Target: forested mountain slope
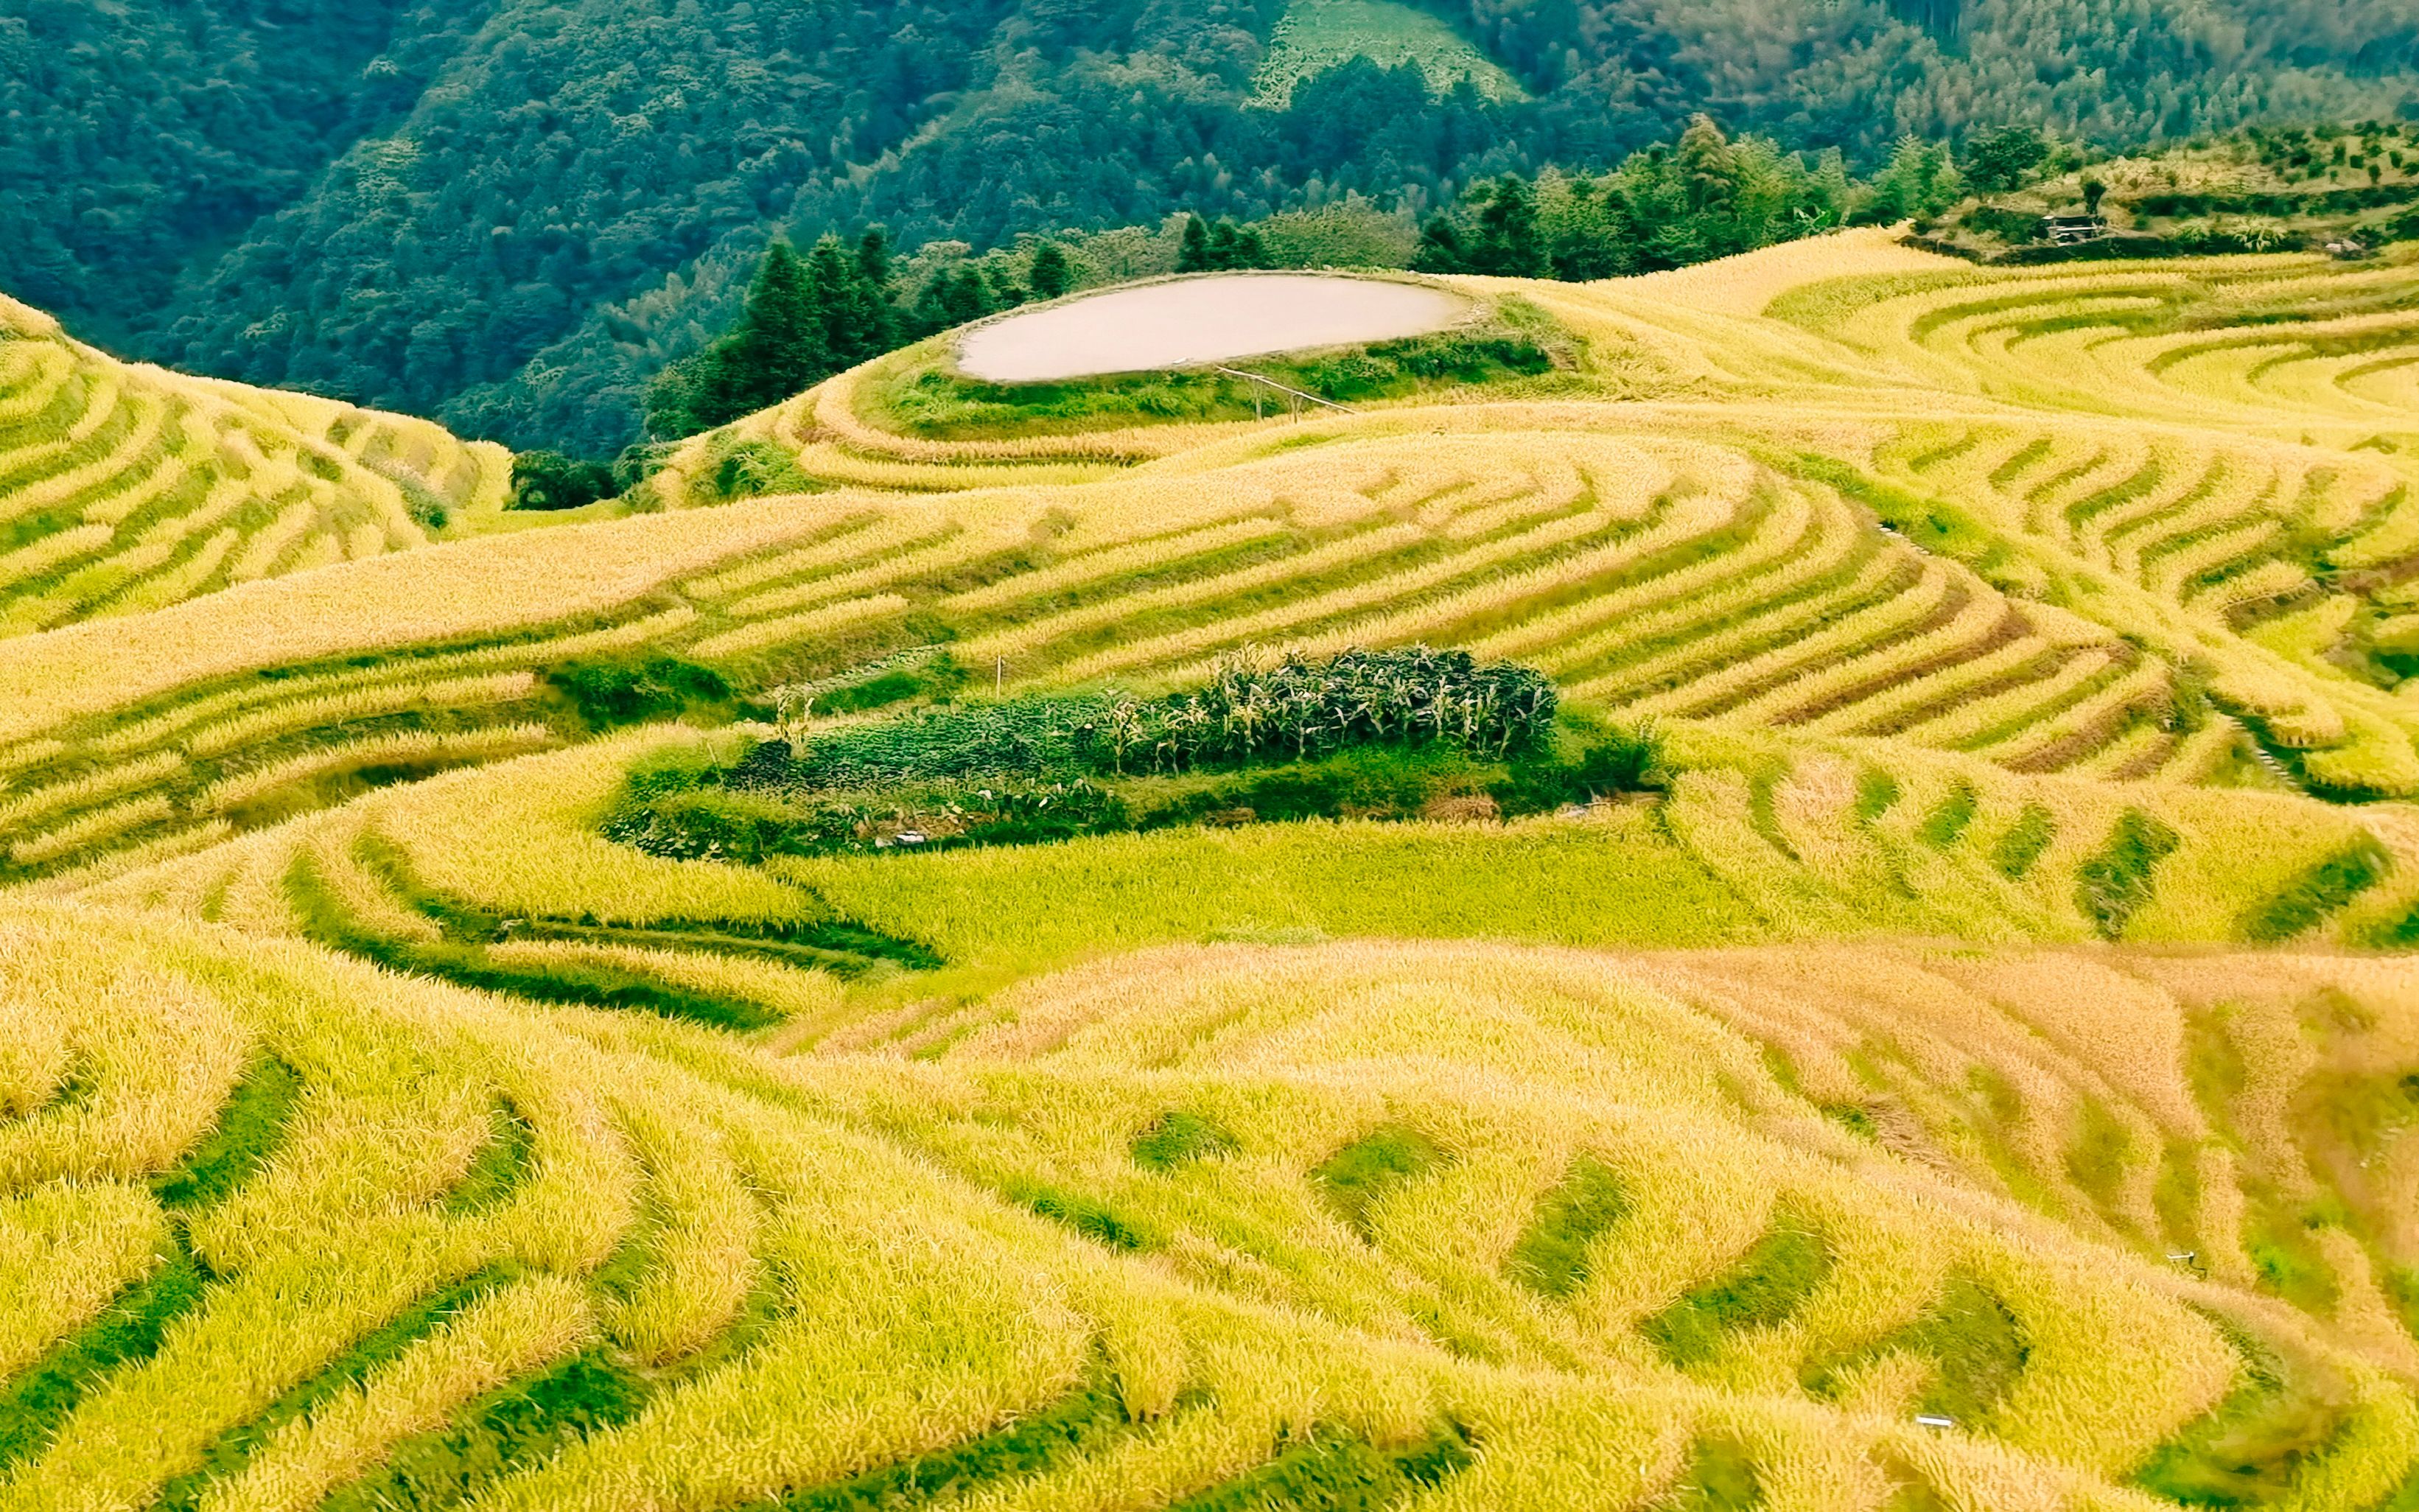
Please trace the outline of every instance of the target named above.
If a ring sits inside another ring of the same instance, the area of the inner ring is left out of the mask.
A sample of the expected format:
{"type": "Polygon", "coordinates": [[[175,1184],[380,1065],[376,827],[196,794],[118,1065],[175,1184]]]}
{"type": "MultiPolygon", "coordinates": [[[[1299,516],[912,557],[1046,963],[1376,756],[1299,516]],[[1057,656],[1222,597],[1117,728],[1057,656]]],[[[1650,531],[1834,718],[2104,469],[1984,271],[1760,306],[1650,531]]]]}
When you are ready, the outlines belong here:
{"type": "Polygon", "coordinates": [[[1351,190],[1426,192],[1510,166],[1601,164],[1713,107],[1730,127],[1872,157],[1905,130],[1940,136],[2020,116],[2113,140],[2221,127],[2260,113],[2388,116],[2412,89],[2414,13],[2407,0],[2117,4],[2110,0],[1894,0],[1454,6],[1426,16],[1381,2],[1246,0],[831,7],[797,0],[706,4],[506,0],[490,9],[377,4],[294,10],[239,0],[140,0],[106,10],[44,0],[0,20],[0,256],[15,291],[131,353],[244,381],[294,385],[527,441],[516,374],[600,306],[643,295],[716,247],[754,247],[773,222],[803,231],[884,219],[905,242],[949,236],[983,245],[1023,229],[1151,221],[1173,207],[1252,213],[1351,190]],[[1281,24],[1338,66],[1272,93],[1263,73],[1281,24]],[[1456,72],[1512,85],[1429,92],[1456,72]],[[1471,55],[1432,73],[1419,63],[1456,46],[1471,55]],[[1414,58],[1390,72],[1350,57],[1414,58]]]}

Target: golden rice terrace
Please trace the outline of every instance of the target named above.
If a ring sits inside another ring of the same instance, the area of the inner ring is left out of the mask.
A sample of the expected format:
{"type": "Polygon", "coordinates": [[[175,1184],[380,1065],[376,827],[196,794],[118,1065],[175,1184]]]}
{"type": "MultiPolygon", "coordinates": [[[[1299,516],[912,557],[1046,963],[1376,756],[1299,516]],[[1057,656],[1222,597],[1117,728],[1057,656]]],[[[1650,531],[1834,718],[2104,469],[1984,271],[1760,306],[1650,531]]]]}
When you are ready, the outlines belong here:
{"type": "Polygon", "coordinates": [[[1285,384],[1359,383],[1340,411],[1208,371],[1005,385],[960,373],[944,337],[687,443],[631,496],[559,522],[504,513],[505,458],[414,420],[118,364],[13,304],[0,325],[0,1509],[1281,1512],[1771,1508],[1841,1512],[2419,1510],[2419,261],[2269,257],[1978,270],[1857,232],[1654,278],[1579,285],[1446,279],[1479,335],[1538,360],[1411,379],[1389,345],[1260,363],[1285,384]]]}

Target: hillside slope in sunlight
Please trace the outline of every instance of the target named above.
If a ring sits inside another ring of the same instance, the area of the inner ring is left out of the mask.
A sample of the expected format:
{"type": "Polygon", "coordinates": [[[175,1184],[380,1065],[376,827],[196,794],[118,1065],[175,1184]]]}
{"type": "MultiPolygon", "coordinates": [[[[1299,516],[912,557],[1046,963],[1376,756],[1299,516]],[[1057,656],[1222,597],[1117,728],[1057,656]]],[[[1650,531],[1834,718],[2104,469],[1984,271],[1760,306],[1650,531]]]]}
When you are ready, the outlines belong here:
{"type": "Polygon", "coordinates": [[[0,636],[20,635],[85,619],[143,614],[227,586],[422,545],[451,518],[501,509],[510,459],[494,444],[465,444],[430,422],[361,409],[300,393],[247,388],[117,362],[66,336],[54,319],[0,296],[0,636]]]}
{"type": "Polygon", "coordinates": [[[0,1230],[17,1254],[0,1385],[0,1504],[263,1506],[842,1507],[963,1497],[1031,1508],[1725,1506],[2147,1508],[2166,1503],[2358,1509],[2406,1505],[2419,1435],[2407,1305],[2414,1146],[2404,1126],[2419,1027],[2407,969],[2331,960],[1854,950],[1618,956],[1471,945],[1211,946],[1128,957],[1022,983],[940,1039],[824,1009],[812,1054],[780,1057],[704,1030],[578,1008],[537,1009],[155,918],[33,907],[1,924],[12,1043],[0,1230]],[[2304,1113],[2311,1097],[2374,1114],[2342,1127],[2304,1113]]]}
{"type": "Polygon", "coordinates": [[[19,865],[47,869],[110,842],[193,843],[218,832],[212,789],[293,778],[278,813],[358,791],[354,769],[425,770],[430,741],[464,759],[584,738],[633,718],[763,712],[779,685],[893,689],[1179,685],[1247,644],[1317,651],[1421,640],[1524,660],[1609,713],[1973,753],[2014,772],[2253,787],[2368,801],[2419,794],[2419,711],[2399,688],[2419,663],[2419,504],[2411,494],[2411,266],[2273,257],[2021,270],[1970,269],[1852,232],[1676,274],[1582,286],[1469,280],[1520,367],[1473,358],[1449,335],[1294,363],[1301,380],[1374,384],[1351,412],[1256,420],[1239,380],[1202,374],[1017,388],[955,376],[945,340],[891,356],[686,446],[624,508],[660,510],[331,567],[168,609],[147,635],[94,625],[0,644],[0,755],[19,865]]]}
{"type": "MultiPolygon", "coordinates": [[[[975,383],[941,340],[888,357],[681,448],[632,500],[579,518],[382,552],[0,641],[0,1510],[1234,1511],[2412,1512],[2419,1507],[2419,711],[2417,264],[2272,257],[2026,271],[1967,268],[1857,232],[1664,277],[1582,286],[1456,279],[1474,314],[1444,333],[1261,364],[1346,409],[1256,417],[1252,379],[1188,372],[1032,386],[975,383]]],[[[18,393],[126,391],[199,408],[214,388],[109,367],[38,334],[0,344],[18,393]]],[[[388,485],[410,424],[296,405],[283,443],[388,485]]]]}

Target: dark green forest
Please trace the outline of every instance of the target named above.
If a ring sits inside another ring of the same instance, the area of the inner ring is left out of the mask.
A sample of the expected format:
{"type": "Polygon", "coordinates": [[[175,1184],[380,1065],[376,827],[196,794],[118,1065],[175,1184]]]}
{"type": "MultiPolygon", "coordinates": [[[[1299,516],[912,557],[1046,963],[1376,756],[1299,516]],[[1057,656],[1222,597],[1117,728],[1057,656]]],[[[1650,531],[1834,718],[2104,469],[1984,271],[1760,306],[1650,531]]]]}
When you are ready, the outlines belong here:
{"type": "Polygon", "coordinates": [[[468,432],[607,456],[639,431],[648,379],[722,332],[776,230],[802,248],[880,223],[911,258],[933,244],[1013,247],[1021,235],[1158,226],[1179,208],[1242,223],[1360,202],[1415,224],[1506,172],[1596,174],[1682,132],[1699,111],[1790,150],[1839,147],[1849,172],[1881,172],[1904,135],[1951,143],[2014,120],[2113,147],[2271,118],[2393,118],[2419,93],[2419,0],[1478,0],[1430,5],[1528,93],[1498,102],[1465,85],[1440,98],[1417,70],[1352,62],[1298,85],[1284,109],[1253,104],[1253,78],[1287,0],[924,0],[851,8],[827,0],[15,0],[0,17],[0,285],[121,353],[438,416],[468,432]]]}

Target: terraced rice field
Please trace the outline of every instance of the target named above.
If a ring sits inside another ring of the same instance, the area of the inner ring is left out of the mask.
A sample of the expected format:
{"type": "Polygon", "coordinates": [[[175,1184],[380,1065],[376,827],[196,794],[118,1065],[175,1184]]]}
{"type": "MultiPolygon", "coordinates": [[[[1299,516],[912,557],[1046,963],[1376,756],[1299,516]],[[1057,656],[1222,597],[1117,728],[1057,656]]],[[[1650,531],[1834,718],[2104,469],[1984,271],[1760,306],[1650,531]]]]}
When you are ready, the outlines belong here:
{"type": "Polygon", "coordinates": [[[270,393],[116,363],[63,336],[44,316],[0,301],[0,636],[21,635],[89,618],[122,618],[169,607],[217,589],[423,545],[450,517],[501,509],[509,462],[501,447],[464,445],[436,424],[294,394],[270,393]]]}
{"type": "Polygon", "coordinates": [[[2344,961],[1749,949],[1644,956],[1455,944],[1178,947],[1037,978],[940,1026],[915,1012],[855,1020],[809,1004],[790,1027],[811,1050],[778,1056],[703,1029],[577,1008],[544,1010],[133,913],[29,907],[13,916],[12,1066],[7,1241],[49,1263],[12,1271],[3,1505],[839,1507],[962,1499],[1033,1508],[1335,1506],[1545,1507],[1654,1504],[1871,1506],[2151,1507],[2160,1489],[2365,1509],[2395,1496],[2419,1446],[2407,1335],[2367,1247],[2408,1223],[2411,1142],[2297,1146],[2273,1113],[2312,1089],[2377,1086],[2414,1053],[2407,971],[2344,961]],[[2230,1093],[2184,1078],[2188,1055],[2246,1067],[2230,1093]],[[2290,1056],[2313,991],[2346,1006],[2290,1056]]]}
{"type": "MultiPolygon", "coordinates": [[[[1778,1508],[1897,1512],[2242,1507],[2411,1512],[2419,1483],[2419,537],[2404,321],[2419,270],[2273,258],[2015,273],[1957,268],[1859,234],[1656,280],[1517,289],[1586,346],[1584,364],[1534,384],[1299,420],[918,436],[882,408],[911,351],[690,444],[649,492],[659,512],[482,534],[195,592],[131,618],[86,607],[0,644],[0,1508],[1285,1509],[1778,1508]],[[1663,789],[1502,823],[1474,813],[1191,825],[990,848],[678,860],[608,838],[608,818],[663,764],[755,748],[776,705],[826,733],[934,698],[1185,688],[1235,651],[1457,645],[1548,672],[1577,717],[1660,733],[1663,789]],[[744,453],[808,491],[754,499],[728,463],[744,453]]],[[[283,431],[387,481],[407,422],[331,419],[298,399],[283,431]]],[[[57,442],[92,407],[10,432],[57,442]]]]}

